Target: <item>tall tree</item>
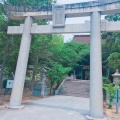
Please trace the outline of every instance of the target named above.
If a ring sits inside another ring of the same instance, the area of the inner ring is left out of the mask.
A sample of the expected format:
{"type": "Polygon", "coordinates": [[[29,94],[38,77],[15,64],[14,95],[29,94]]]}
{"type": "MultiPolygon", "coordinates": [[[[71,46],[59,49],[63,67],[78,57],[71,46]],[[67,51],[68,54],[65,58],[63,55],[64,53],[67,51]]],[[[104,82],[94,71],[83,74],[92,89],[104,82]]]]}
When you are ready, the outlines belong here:
{"type": "MultiPolygon", "coordinates": [[[[103,33],[102,32],[102,37],[105,41],[103,43],[103,58],[104,64],[108,65],[106,64],[108,64],[111,70],[111,72],[118,68],[120,69],[119,61],[120,51],[120,32],[113,32],[105,33],[107,32],[103,33]]],[[[116,21],[114,22],[119,21],[120,21],[120,14],[117,14],[113,15],[109,15],[104,18],[109,21],[116,21]]]]}
{"type": "Polygon", "coordinates": [[[55,47],[51,50],[53,54],[52,60],[50,62],[50,66],[51,70],[49,71],[48,76],[50,80],[50,85],[51,89],[54,88],[54,89],[57,88],[62,81],[65,76],[69,72],[76,66],[77,66],[78,61],[81,61],[85,55],[89,54],[89,45],[84,44],[75,42],[73,41],[70,42],[65,44],[61,44],[55,47]]]}
{"type": "Polygon", "coordinates": [[[32,41],[31,47],[30,54],[29,64],[33,65],[33,72],[31,84],[31,90],[33,89],[35,81],[35,77],[37,73],[37,71],[43,70],[44,67],[48,65],[48,63],[50,60],[50,58],[52,54],[49,50],[53,47],[53,44],[51,44],[52,39],[52,35],[41,35],[39,36],[35,35],[32,41]]]}

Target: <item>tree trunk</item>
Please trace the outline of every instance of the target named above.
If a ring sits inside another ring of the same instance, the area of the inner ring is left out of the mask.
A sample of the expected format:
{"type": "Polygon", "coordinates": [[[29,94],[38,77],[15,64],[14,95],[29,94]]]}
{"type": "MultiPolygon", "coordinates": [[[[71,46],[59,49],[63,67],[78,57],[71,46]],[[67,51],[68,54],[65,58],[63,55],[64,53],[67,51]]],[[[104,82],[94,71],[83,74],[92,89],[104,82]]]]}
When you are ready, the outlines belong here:
{"type": "Polygon", "coordinates": [[[0,77],[0,88],[2,88],[2,80],[5,66],[7,54],[8,54],[9,40],[10,42],[9,38],[10,40],[10,36],[7,36],[6,41],[5,47],[4,50],[3,61],[1,66],[0,77]]]}

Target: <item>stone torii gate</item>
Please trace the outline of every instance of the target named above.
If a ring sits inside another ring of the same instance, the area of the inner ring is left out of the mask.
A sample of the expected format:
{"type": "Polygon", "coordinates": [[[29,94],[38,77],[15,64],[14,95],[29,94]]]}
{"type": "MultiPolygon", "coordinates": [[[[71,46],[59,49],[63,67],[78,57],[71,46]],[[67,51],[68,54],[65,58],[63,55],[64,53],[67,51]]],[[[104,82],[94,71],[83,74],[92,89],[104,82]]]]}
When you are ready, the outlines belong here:
{"type": "Polygon", "coordinates": [[[34,34],[51,34],[72,33],[89,33],[91,34],[90,43],[90,116],[96,118],[102,118],[104,117],[103,112],[103,102],[102,81],[102,67],[101,46],[101,32],[106,31],[104,32],[120,31],[120,22],[111,22],[101,21],[101,15],[119,13],[120,9],[120,0],[106,0],[105,2],[98,0],[100,1],[95,1],[83,3],[70,4],[62,5],[57,5],[53,6],[53,13],[52,10],[52,6],[46,6],[48,7],[43,6],[37,7],[31,7],[15,6],[5,5],[5,8],[10,18],[16,20],[25,20],[24,24],[22,24],[19,26],[10,26],[9,25],[7,34],[12,35],[21,34],[22,38],[20,48],[17,65],[15,74],[14,83],[11,96],[10,103],[8,107],[11,108],[22,108],[21,102],[22,98],[23,91],[26,72],[29,54],[29,52],[31,41],[31,35],[34,34]],[[83,24],[65,24],[65,16],[66,18],[75,17],[82,17],[85,16],[91,16],[91,21],[83,24]],[[53,19],[53,25],[38,25],[34,23],[33,22],[33,18],[36,19],[53,19]]]}

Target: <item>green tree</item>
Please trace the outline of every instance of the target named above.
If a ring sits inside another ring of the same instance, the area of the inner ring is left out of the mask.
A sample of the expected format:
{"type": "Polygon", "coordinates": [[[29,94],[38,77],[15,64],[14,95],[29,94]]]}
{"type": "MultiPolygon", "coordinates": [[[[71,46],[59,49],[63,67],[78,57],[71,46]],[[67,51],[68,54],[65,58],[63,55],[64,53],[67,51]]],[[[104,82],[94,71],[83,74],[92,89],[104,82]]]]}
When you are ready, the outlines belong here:
{"type": "Polygon", "coordinates": [[[47,5],[51,5],[51,0],[6,0],[8,1],[4,1],[6,2],[13,5],[19,5],[30,6],[34,6],[47,5]]]}
{"type": "Polygon", "coordinates": [[[113,15],[109,15],[105,16],[105,19],[109,21],[120,21],[120,13],[113,15]]]}
{"type": "Polygon", "coordinates": [[[108,84],[104,84],[103,87],[108,95],[109,99],[108,97],[109,101],[108,108],[112,108],[112,102],[115,96],[116,90],[119,88],[115,87],[112,83],[108,84]]]}
{"type": "Polygon", "coordinates": [[[120,53],[118,52],[114,52],[113,54],[112,52],[108,58],[108,64],[115,70],[118,68],[120,68],[120,53]]]}
{"type": "Polygon", "coordinates": [[[50,66],[51,70],[49,71],[48,76],[50,80],[50,84],[51,90],[54,86],[55,88],[53,89],[56,89],[60,84],[65,76],[69,72],[76,66],[77,66],[78,61],[81,61],[85,55],[89,54],[89,45],[84,44],[75,42],[73,41],[66,43],[65,44],[61,41],[59,41],[54,48],[51,49],[51,50],[53,54],[52,58],[50,62],[50,66]]]}
{"type": "MultiPolygon", "coordinates": [[[[120,50],[120,32],[107,32],[109,33],[104,32],[103,34],[102,32],[102,38],[104,41],[102,46],[103,48],[103,64],[105,65],[109,65],[111,72],[116,71],[114,70],[118,68],[119,69],[120,69],[119,58],[120,54],[119,56],[120,50]]],[[[120,21],[120,14],[116,14],[114,15],[109,15],[105,17],[106,20],[111,21],[120,21]]]]}
{"type": "Polygon", "coordinates": [[[53,88],[55,90],[60,84],[63,80],[66,75],[71,69],[70,67],[63,67],[62,64],[60,64],[56,62],[51,62],[51,69],[48,73],[48,77],[50,81],[50,91],[51,95],[52,93],[53,88]]]}
{"type": "Polygon", "coordinates": [[[72,42],[69,42],[65,44],[64,43],[61,47],[61,50],[59,46],[59,51],[56,51],[56,49],[52,52],[54,53],[54,57],[53,59],[59,63],[60,63],[64,66],[66,67],[70,67],[72,68],[76,66],[78,61],[79,61],[85,56],[88,54],[89,54],[89,45],[81,43],[78,43],[74,41],[70,41],[72,42]]]}
{"type": "Polygon", "coordinates": [[[41,36],[35,35],[32,41],[30,53],[29,64],[32,65],[33,65],[33,72],[31,84],[31,90],[33,89],[35,81],[35,77],[37,73],[45,67],[49,65],[48,64],[51,58],[52,54],[52,52],[50,52],[50,49],[55,46],[51,43],[52,39],[52,35],[39,35],[41,36]]]}

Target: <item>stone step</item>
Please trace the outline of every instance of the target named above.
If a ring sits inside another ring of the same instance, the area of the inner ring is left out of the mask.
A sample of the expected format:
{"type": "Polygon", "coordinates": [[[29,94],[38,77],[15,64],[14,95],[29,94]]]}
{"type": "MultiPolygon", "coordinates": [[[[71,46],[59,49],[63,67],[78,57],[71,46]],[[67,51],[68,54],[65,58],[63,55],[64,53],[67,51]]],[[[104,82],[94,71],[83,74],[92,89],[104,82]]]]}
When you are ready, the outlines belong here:
{"type": "Polygon", "coordinates": [[[66,81],[62,86],[61,90],[59,91],[59,95],[74,96],[78,97],[82,97],[89,98],[90,86],[90,82],[88,81],[82,81],[78,80],[80,81],[76,81],[68,80],[70,81],[66,81]]]}

